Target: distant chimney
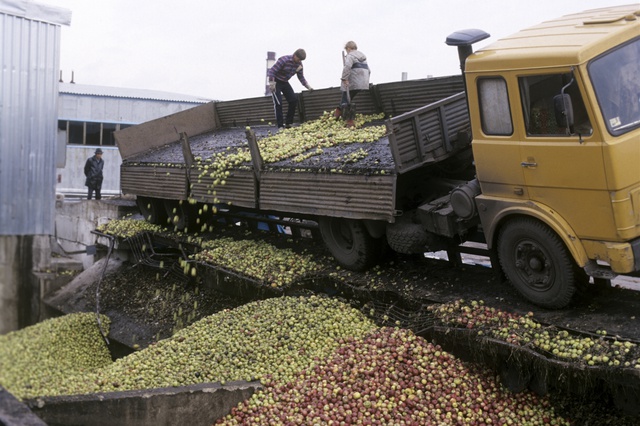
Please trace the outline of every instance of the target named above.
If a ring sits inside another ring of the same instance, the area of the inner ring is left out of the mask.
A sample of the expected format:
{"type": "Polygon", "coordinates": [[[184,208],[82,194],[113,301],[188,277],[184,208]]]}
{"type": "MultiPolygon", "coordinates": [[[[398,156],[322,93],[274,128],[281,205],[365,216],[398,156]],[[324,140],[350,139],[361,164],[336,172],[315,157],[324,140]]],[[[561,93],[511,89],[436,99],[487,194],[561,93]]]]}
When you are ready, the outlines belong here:
{"type": "Polygon", "coordinates": [[[406,72],[402,72],[401,79],[402,81],[406,81],[408,78],[408,73],[406,72]]]}
{"type": "Polygon", "coordinates": [[[74,71],[72,71],[72,75],[70,83],[73,84],[75,84],[74,77],[74,71]]]}
{"type": "Polygon", "coordinates": [[[60,70],[60,72],[59,83],[63,83],[64,82],[62,78],[62,70],[60,70]]]}

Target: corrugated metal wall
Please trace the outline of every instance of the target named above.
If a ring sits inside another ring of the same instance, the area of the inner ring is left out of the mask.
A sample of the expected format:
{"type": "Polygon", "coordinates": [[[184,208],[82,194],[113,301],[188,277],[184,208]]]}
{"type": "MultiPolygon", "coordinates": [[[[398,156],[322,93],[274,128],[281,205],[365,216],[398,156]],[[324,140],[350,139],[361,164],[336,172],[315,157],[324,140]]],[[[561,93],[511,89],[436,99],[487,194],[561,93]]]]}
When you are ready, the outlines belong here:
{"type": "Polygon", "coordinates": [[[1,52],[2,70],[0,81],[0,171],[0,235],[23,235],[50,234],[53,221],[54,202],[56,122],[57,114],[57,85],[56,76],[59,66],[59,50],[60,30],[59,26],[0,13],[1,52]],[[52,51],[51,46],[57,46],[55,55],[52,51]]]}
{"type": "Polygon", "coordinates": [[[58,82],[61,24],[69,24],[70,12],[33,3],[14,0],[10,2],[0,1],[0,235],[49,235],[53,233],[55,206],[55,188],[58,82]]]}

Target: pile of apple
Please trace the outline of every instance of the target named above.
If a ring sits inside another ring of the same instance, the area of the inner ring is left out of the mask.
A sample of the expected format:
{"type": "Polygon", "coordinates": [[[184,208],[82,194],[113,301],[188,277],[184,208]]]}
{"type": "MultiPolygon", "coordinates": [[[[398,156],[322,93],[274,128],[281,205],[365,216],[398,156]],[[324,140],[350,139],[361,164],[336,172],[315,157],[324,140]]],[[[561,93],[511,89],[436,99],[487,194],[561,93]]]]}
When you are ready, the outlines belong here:
{"type": "Polygon", "coordinates": [[[274,135],[259,140],[258,144],[264,163],[273,163],[287,159],[291,159],[296,162],[300,162],[312,156],[323,154],[324,149],[342,144],[359,143],[368,143],[376,141],[386,134],[386,129],[385,125],[365,126],[369,122],[382,119],[385,114],[369,115],[357,114],[354,127],[347,127],[344,121],[335,119],[331,112],[324,112],[320,118],[303,123],[299,126],[281,131],[274,135]]]}
{"type": "Polygon", "coordinates": [[[152,224],[146,221],[132,219],[127,217],[119,219],[113,219],[95,228],[97,231],[117,237],[125,239],[143,232],[154,232],[158,233],[165,232],[165,229],[158,225],[152,224]]]}
{"type": "Polygon", "coordinates": [[[548,399],[529,392],[512,394],[501,386],[498,379],[488,371],[462,362],[440,348],[407,330],[384,327],[376,330],[362,338],[348,338],[340,341],[340,345],[331,355],[297,374],[289,382],[275,379],[267,381],[265,389],[233,409],[229,415],[218,421],[218,425],[428,425],[460,425],[464,424],[485,425],[568,425],[568,421],[555,413],[548,399]]]}
{"type": "MultiPolygon", "coordinates": [[[[307,276],[317,273],[321,269],[321,265],[313,260],[312,256],[303,253],[299,254],[289,249],[281,249],[261,240],[235,240],[231,238],[220,238],[202,242],[202,250],[190,256],[191,259],[235,272],[272,288],[282,289],[307,276]]],[[[190,273],[195,274],[194,270],[192,268],[190,273]]]]}
{"type": "MultiPolygon", "coordinates": [[[[304,297],[280,297],[254,302],[206,317],[179,331],[174,335],[113,362],[97,326],[95,314],[75,314],[47,321],[0,337],[0,384],[20,399],[42,396],[65,395],[189,385],[198,383],[260,380],[266,388],[233,409],[231,413],[216,424],[224,425],[284,424],[289,425],[337,424],[389,425],[460,424],[495,425],[569,425],[569,421],[555,412],[549,399],[529,392],[514,394],[503,388],[495,374],[479,366],[463,362],[409,330],[389,327],[379,328],[360,311],[336,299],[318,296],[304,297]]],[[[482,325],[485,333],[490,332],[488,325],[517,323],[520,331],[530,321],[519,323],[521,317],[486,307],[481,302],[457,302],[436,307],[433,311],[444,323],[469,325],[470,313],[477,313],[473,327],[482,325]]],[[[108,328],[108,318],[101,317],[102,324],[108,328]]]]}
{"type": "MultiPolygon", "coordinates": [[[[147,389],[213,382],[267,380],[267,376],[274,380],[290,382],[297,373],[328,357],[346,338],[362,337],[375,329],[375,325],[359,311],[335,299],[316,296],[304,297],[280,297],[253,302],[234,309],[224,310],[204,318],[180,330],[171,337],[160,341],[96,370],[61,378],[57,375],[48,381],[49,385],[27,394],[37,396],[70,395],[122,390],[147,389]]],[[[24,376],[33,377],[28,369],[37,367],[22,365],[24,376]]],[[[25,388],[21,387],[14,395],[21,398],[25,396],[25,388]]]]}
{"type": "Polygon", "coordinates": [[[506,312],[493,307],[486,306],[483,301],[466,301],[462,299],[440,305],[432,305],[428,309],[434,313],[440,324],[464,328],[476,331],[480,335],[492,337],[516,345],[528,347],[561,360],[570,361],[589,366],[629,367],[640,369],[640,349],[636,343],[607,337],[606,330],[597,330],[594,336],[573,334],[566,330],[559,329],[555,326],[544,325],[534,320],[531,311],[525,315],[506,312]]]}
{"type": "Polygon", "coordinates": [[[109,334],[110,319],[100,314],[100,325],[94,313],[75,313],[52,319],[0,336],[0,385],[13,395],[21,399],[35,397],[56,392],[61,382],[70,376],[79,376],[90,373],[111,364],[111,356],[102,334],[109,334]]]}
{"type": "MultiPolygon", "coordinates": [[[[320,263],[315,261],[311,255],[303,253],[297,253],[290,249],[278,248],[262,240],[236,239],[225,237],[214,239],[205,239],[196,235],[188,237],[188,241],[200,245],[201,250],[189,256],[191,261],[180,260],[180,264],[185,275],[197,276],[197,269],[192,261],[200,262],[235,273],[274,289],[283,289],[300,280],[318,273],[324,266],[320,263]]],[[[101,232],[121,238],[129,238],[142,232],[148,231],[178,238],[180,233],[172,233],[157,225],[151,224],[145,221],[128,218],[112,220],[96,228],[101,232]]]]}

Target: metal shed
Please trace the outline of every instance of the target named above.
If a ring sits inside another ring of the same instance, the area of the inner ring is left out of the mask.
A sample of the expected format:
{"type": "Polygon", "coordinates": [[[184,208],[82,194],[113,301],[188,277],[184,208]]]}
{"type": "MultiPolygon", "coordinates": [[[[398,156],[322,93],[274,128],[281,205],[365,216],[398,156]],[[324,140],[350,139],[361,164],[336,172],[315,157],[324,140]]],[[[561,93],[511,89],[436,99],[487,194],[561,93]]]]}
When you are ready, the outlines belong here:
{"type": "Polygon", "coordinates": [[[39,317],[39,297],[43,287],[43,273],[50,265],[50,237],[54,231],[55,203],[55,166],[57,134],[58,71],[59,67],[61,25],[70,25],[71,14],[68,10],[20,0],[0,0],[0,333],[14,330],[37,322],[39,317]]]}
{"type": "Polygon", "coordinates": [[[68,10],[27,1],[13,0],[0,0],[0,235],[51,235],[53,230],[55,206],[55,167],[57,132],[58,73],[59,67],[61,25],[70,25],[71,14],[68,10]]]}

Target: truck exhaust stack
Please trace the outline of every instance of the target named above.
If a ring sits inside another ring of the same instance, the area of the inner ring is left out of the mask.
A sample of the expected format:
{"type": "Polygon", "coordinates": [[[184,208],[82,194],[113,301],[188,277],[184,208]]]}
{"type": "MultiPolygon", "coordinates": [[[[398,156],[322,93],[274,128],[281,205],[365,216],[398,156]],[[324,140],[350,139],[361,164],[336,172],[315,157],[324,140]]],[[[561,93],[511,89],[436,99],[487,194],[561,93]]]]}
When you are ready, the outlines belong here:
{"type": "Polygon", "coordinates": [[[472,44],[490,37],[490,34],[478,29],[468,29],[466,30],[461,30],[453,33],[447,37],[445,43],[450,46],[457,46],[461,70],[464,74],[466,58],[473,53],[472,44]]]}

